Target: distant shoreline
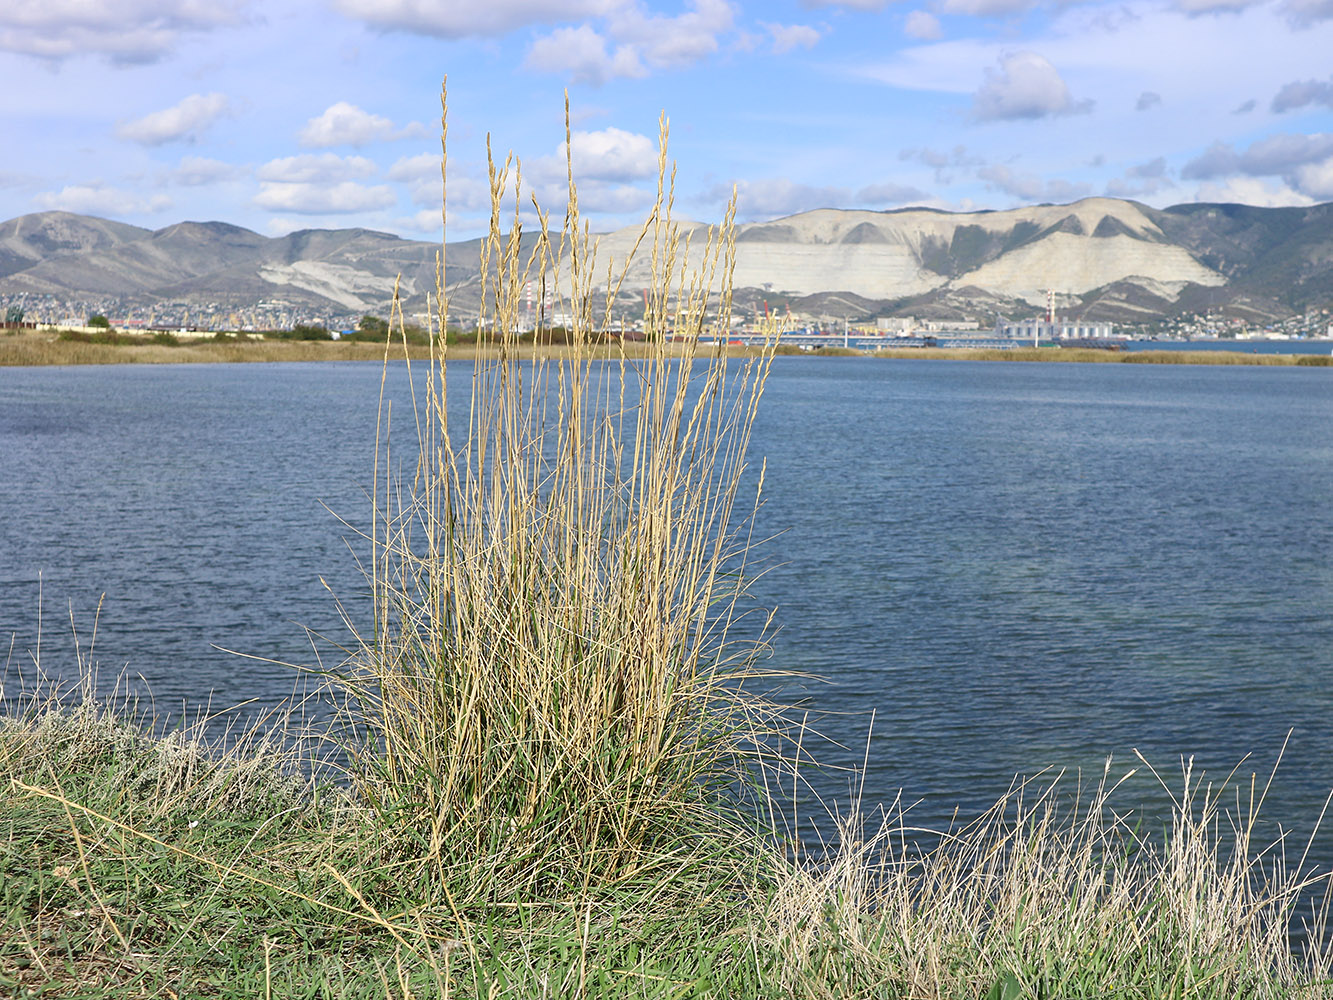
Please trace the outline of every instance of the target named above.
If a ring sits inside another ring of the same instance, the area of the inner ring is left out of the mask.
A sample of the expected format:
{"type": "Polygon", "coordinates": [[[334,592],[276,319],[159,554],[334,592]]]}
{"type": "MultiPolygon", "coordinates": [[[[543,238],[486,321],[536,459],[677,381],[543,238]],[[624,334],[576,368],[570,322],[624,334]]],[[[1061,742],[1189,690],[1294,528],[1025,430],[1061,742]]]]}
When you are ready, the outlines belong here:
{"type": "MultiPolygon", "coordinates": [[[[177,344],[104,344],[57,340],[49,336],[23,333],[0,336],[0,367],[66,366],[71,365],[347,361],[383,361],[385,354],[384,344],[346,341],[302,341],[254,339],[245,341],[202,340],[177,344]]],[[[792,347],[778,349],[781,356],[820,357],[840,356],[898,360],[952,360],[1021,362],[1300,366],[1333,366],[1333,354],[1254,353],[1235,350],[1160,350],[1118,351],[1090,348],[1031,347],[1009,348],[905,348],[863,351],[838,347],[807,351],[792,347]]],[[[559,344],[539,347],[524,345],[519,350],[525,355],[559,356],[568,350],[559,344]]],[[[467,359],[478,356],[478,348],[470,343],[449,347],[450,356],[467,359]]],[[[428,348],[410,344],[406,355],[412,360],[428,360],[428,348]]],[[[405,356],[402,344],[394,344],[388,356],[399,361],[405,356]]],[[[734,356],[749,356],[758,352],[757,348],[732,347],[734,356]]],[[[630,344],[625,352],[631,356],[642,354],[643,346],[630,344]]],[[[605,351],[607,357],[619,356],[619,349],[610,344],[605,351]]],[[[482,356],[494,356],[494,349],[481,348],[482,356]]]]}

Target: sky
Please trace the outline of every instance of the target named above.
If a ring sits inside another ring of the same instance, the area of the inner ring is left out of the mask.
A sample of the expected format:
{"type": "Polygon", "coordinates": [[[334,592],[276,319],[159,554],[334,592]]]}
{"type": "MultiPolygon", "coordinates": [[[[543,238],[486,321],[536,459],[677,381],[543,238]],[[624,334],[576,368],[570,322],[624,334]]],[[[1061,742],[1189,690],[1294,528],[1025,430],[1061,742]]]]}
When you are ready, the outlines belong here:
{"type": "Polygon", "coordinates": [[[298,229],[367,227],[415,239],[440,239],[440,90],[448,88],[448,239],[464,239],[484,232],[490,208],[486,141],[499,163],[511,152],[521,166],[524,187],[557,221],[565,214],[567,152],[579,184],[579,206],[594,232],[640,221],[656,194],[660,121],[667,117],[678,217],[717,222],[734,190],[741,221],[762,221],[821,207],[885,210],[919,205],[955,211],[1008,208],[1108,194],[1162,207],[1196,200],[1303,206],[1333,198],[1333,0],[426,0],[5,0],[0,6],[0,220],[57,208],[156,229],[181,221],[226,221],[275,237],[298,229]]]}

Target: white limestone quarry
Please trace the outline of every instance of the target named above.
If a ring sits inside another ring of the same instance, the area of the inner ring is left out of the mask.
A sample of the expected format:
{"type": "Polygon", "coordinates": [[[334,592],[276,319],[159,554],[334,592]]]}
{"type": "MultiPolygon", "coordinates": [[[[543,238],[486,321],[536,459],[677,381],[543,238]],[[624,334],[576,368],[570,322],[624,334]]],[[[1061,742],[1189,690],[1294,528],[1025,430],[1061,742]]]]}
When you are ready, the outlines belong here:
{"type": "Polygon", "coordinates": [[[1145,242],[1126,235],[1096,238],[1058,232],[1033,243],[1016,249],[958,278],[955,283],[974,285],[1039,304],[1044,302],[1047,288],[1077,294],[1135,275],[1154,275],[1161,284],[1182,285],[1189,282],[1205,285],[1225,285],[1225,277],[1199,264],[1184,248],[1165,244],[1145,242]]]}
{"type": "MultiPolygon", "coordinates": [[[[273,284],[293,286],[325,297],[353,311],[364,309],[392,297],[396,275],[377,275],[351,266],[320,261],[297,261],[291,264],[261,266],[258,276],[273,284]]],[[[405,297],[415,294],[414,282],[405,275],[399,292],[405,297]]]]}
{"type": "MultiPolygon", "coordinates": [[[[777,220],[738,226],[734,287],[771,287],[772,291],[801,295],[841,290],[877,300],[921,294],[935,288],[974,286],[993,293],[1043,303],[1047,289],[1076,294],[1141,275],[1157,295],[1168,289],[1173,301],[1185,284],[1222,285],[1227,280],[1166,239],[1159,229],[1133,202],[1091,197],[1070,205],[1037,206],[996,212],[951,213],[921,209],[892,212],[817,210],[777,220]],[[1025,227],[1015,246],[982,265],[949,279],[926,266],[927,257],[949,253],[960,230],[971,229],[963,238],[1005,239],[1021,227],[1025,227]]],[[[612,260],[617,275],[640,230],[636,227],[601,237],[595,267],[600,285],[612,260]]],[[[625,278],[624,289],[636,290],[645,284],[651,267],[645,241],[625,278]]],[[[708,227],[692,222],[681,224],[682,246],[687,235],[693,242],[691,257],[698,260],[708,227]]]]}

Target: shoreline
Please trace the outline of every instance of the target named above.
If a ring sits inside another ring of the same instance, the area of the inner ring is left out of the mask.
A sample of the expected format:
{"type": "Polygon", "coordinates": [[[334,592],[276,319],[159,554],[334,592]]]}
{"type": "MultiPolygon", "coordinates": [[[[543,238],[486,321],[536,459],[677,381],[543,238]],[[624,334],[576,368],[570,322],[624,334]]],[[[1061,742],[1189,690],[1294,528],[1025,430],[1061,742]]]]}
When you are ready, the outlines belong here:
{"type": "MultiPolygon", "coordinates": [[[[304,341],[256,339],[245,341],[201,340],[172,345],[154,343],[106,344],[60,340],[46,335],[14,334],[0,337],[0,367],[37,367],[78,365],[357,361],[384,361],[384,344],[352,341],[304,341]]],[[[777,354],[784,357],[853,357],[895,360],[950,360],[1067,363],[1103,363],[1333,367],[1333,355],[1266,353],[1206,349],[1121,351],[1092,348],[1039,347],[993,348],[893,348],[871,351],[834,347],[806,351],[795,347],[778,347],[777,354]]],[[[568,345],[519,345],[519,356],[557,358],[573,355],[568,345]]],[[[496,356],[499,348],[459,344],[450,347],[447,354],[467,358],[496,356]]],[[[431,353],[426,346],[408,345],[405,355],[412,361],[428,361],[431,353]]],[[[757,355],[761,348],[733,346],[728,349],[734,358],[757,355]]],[[[627,344],[624,353],[632,358],[646,355],[649,344],[627,344]]],[[[620,349],[611,343],[595,353],[608,358],[620,357],[620,349]]],[[[399,360],[405,356],[402,343],[394,343],[388,357],[399,360]]]]}

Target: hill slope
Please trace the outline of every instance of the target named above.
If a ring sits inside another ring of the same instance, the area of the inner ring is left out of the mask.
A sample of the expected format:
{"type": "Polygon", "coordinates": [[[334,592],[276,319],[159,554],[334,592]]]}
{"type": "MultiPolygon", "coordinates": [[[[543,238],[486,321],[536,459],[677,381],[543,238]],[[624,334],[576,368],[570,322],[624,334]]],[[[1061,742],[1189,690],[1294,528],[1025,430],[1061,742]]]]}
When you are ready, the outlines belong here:
{"type": "MultiPolygon", "coordinates": [[[[1274,316],[1333,301],[1333,205],[1280,209],[1197,204],[1159,210],[1121,199],[1091,198],[1074,203],[968,214],[919,209],[878,212],[823,209],[738,228],[735,283],[743,301],[772,296],[813,307],[836,300],[867,314],[895,310],[993,317],[997,310],[1028,311],[1054,289],[1080,315],[1121,320],[1141,319],[1199,306],[1230,307],[1255,317],[1274,316]]],[[[407,309],[423,309],[434,286],[438,246],[365,229],[306,230],[273,239],[221,222],[183,222],[156,231],[64,212],[44,212],[0,223],[0,295],[31,294],[61,300],[115,299],[128,304],[211,302],[243,307],[265,299],[348,313],[385,312],[397,279],[407,309]]],[[[448,247],[448,274],[457,313],[476,308],[480,240],[448,247]]],[[[599,241],[597,270],[624,259],[639,234],[636,229],[605,234],[599,241]]],[[[632,264],[622,292],[633,297],[647,280],[646,254],[632,264]]],[[[681,228],[700,244],[707,227],[687,222],[681,228]]]]}

